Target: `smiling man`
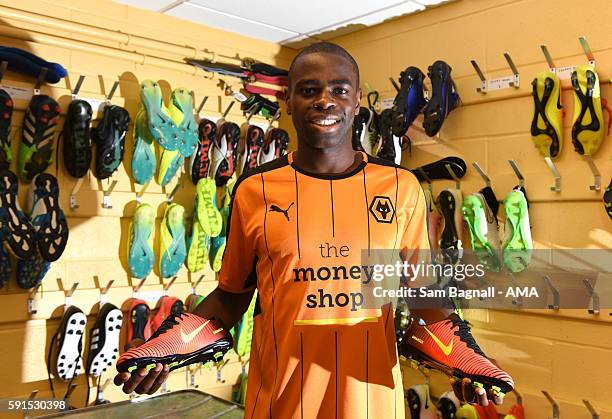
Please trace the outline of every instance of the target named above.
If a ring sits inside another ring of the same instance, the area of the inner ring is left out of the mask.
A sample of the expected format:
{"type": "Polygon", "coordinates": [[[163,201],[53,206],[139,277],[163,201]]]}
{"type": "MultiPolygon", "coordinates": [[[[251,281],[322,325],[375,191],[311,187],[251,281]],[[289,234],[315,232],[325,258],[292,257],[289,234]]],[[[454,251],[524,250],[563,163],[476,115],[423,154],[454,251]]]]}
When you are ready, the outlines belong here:
{"type": "MultiPolygon", "coordinates": [[[[118,374],[114,382],[128,392],[155,392],[168,375],[169,364],[201,360],[201,348],[212,346],[221,327],[231,328],[246,310],[254,290],[258,290],[245,412],[247,418],[404,418],[404,395],[395,338],[393,313],[389,306],[365,307],[362,291],[362,256],[383,248],[404,255],[411,249],[428,249],[424,197],[417,179],[406,169],[353,150],[351,141],[353,118],[359,111],[361,96],[358,67],[353,58],[340,46],[321,42],[305,48],[291,63],[286,110],[292,117],[298,137],[297,151],[250,171],[237,181],[231,206],[228,239],[217,289],[198,306],[195,315],[174,316],[146,344],[123,355],[118,364],[137,357],[159,362],[150,372],[143,368],[118,374]],[[189,349],[178,334],[199,329],[189,349]]],[[[489,362],[473,340],[468,327],[452,310],[413,310],[414,321],[408,336],[418,339],[410,343],[407,355],[446,371],[463,368],[455,375],[466,380],[455,388],[459,396],[487,404],[486,391],[474,391],[468,378],[481,378],[496,403],[502,399],[492,388],[512,380],[489,362]],[[460,362],[475,363],[473,371],[461,366],[460,362]]]]}

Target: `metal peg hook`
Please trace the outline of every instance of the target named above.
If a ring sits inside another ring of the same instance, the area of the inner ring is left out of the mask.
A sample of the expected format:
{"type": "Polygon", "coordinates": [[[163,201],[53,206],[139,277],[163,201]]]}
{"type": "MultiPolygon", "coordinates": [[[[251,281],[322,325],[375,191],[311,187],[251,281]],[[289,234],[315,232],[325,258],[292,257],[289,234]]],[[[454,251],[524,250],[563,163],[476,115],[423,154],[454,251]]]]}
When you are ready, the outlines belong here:
{"type": "Polygon", "coordinates": [[[550,187],[550,190],[554,192],[561,192],[561,176],[558,170],[550,157],[544,157],[546,163],[553,175],[554,179],[554,185],[550,187]]]}
{"type": "Polygon", "coordinates": [[[473,166],[479,174],[483,179],[484,180],[487,187],[491,187],[491,181],[489,177],[479,165],[477,162],[473,162],[473,166]]]}
{"type": "Polygon", "coordinates": [[[540,47],[547,63],[549,67],[552,72],[555,72],[556,68],[556,67],[550,54],[546,45],[541,43],[540,47]]]}
{"type": "Polygon", "coordinates": [[[394,79],[393,77],[389,77],[389,79],[391,83],[396,91],[397,92],[401,91],[400,90],[400,87],[394,79]]]}
{"type": "Polygon", "coordinates": [[[143,185],[142,186],[140,190],[136,195],[136,201],[139,203],[141,203],[142,197],[146,191],[150,184],[150,180],[143,185]]]}
{"type": "Polygon", "coordinates": [[[585,155],[584,157],[592,173],[594,178],[594,182],[593,185],[589,185],[589,189],[593,191],[600,191],[601,189],[601,175],[598,169],[593,160],[592,156],[588,155],[585,155]]]}
{"type": "Polygon", "coordinates": [[[35,297],[38,292],[42,287],[42,283],[38,283],[33,289],[30,293],[27,302],[27,309],[29,314],[32,315],[37,313],[37,307],[35,297]]]}
{"type": "Polygon", "coordinates": [[[100,304],[101,306],[107,302],[107,294],[109,290],[114,282],[114,280],[110,280],[104,288],[100,289],[100,304]]]}
{"type": "Polygon", "coordinates": [[[85,75],[79,75],[79,79],[78,79],[77,83],[72,92],[72,97],[75,98],[77,97],[81,87],[85,79],[85,75]]]}
{"type": "Polygon", "coordinates": [[[192,294],[196,295],[196,289],[201,282],[205,277],[205,276],[206,275],[202,274],[197,281],[193,284],[192,285],[192,294]]]}
{"type": "Polygon", "coordinates": [[[589,314],[598,315],[600,312],[600,299],[597,293],[593,287],[590,281],[586,279],[583,279],[583,283],[587,289],[589,293],[591,301],[592,301],[592,308],[589,308],[588,311],[589,314]]]}
{"type": "Polygon", "coordinates": [[[68,291],[65,291],[65,309],[67,309],[71,304],[72,306],[72,297],[77,288],[79,284],[79,282],[75,282],[68,291]]]}
{"type": "Polygon", "coordinates": [[[552,413],[553,415],[552,419],[559,419],[560,412],[559,407],[557,403],[547,391],[542,390],[543,395],[544,395],[551,405],[552,407],[552,413]]]}
{"type": "Polygon", "coordinates": [[[231,100],[229,104],[225,110],[222,115],[222,119],[225,119],[229,113],[235,102],[234,100],[231,100]]]}
{"type": "MultiPolygon", "coordinates": [[[[523,305],[523,301],[521,295],[516,296],[518,297],[513,297],[512,301],[511,301],[513,305],[517,306],[521,306],[523,305]]],[[[512,284],[515,288],[516,289],[518,288],[518,284],[513,274],[509,273],[508,275],[512,284]]],[[[517,397],[521,397],[519,396],[517,392],[517,397]]]]}
{"type": "Polygon", "coordinates": [[[560,306],[560,300],[559,293],[555,286],[553,285],[552,281],[548,276],[544,276],[544,280],[549,289],[550,289],[553,296],[553,304],[549,304],[548,307],[549,309],[558,310],[560,306]]]}
{"type": "Polygon", "coordinates": [[[43,82],[45,81],[47,72],[48,72],[48,68],[46,67],[42,67],[40,72],[35,83],[34,92],[35,96],[40,94],[40,88],[43,82]]]}
{"type": "Polygon", "coordinates": [[[595,66],[595,59],[592,52],[590,47],[585,37],[581,36],[580,38],[579,36],[579,41],[584,52],[587,58],[587,59],[591,65],[595,66]]]}
{"type": "Polygon", "coordinates": [[[514,160],[508,160],[508,161],[512,168],[515,174],[518,179],[520,188],[525,186],[525,180],[518,166],[514,160]]]}
{"type": "Polygon", "coordinates": [[[140,290],[144,284],[146,280],[146,276],[144,279],[143,277],[135,287],[133,287],[133,294],[137,294],[140,290]]]}
{"type": "Polygon", "coordinates": [[[175,276],[171,278],[171,279],[168,283],[164,285],[163,290],[163,295],[167,295],[168,292],[170,288],[174,283],[177,278],[177,276],[175,276]]]}
{"type": "Polygon", "coordinates": [[[181,182],[178,182],[174,187],[170,194],[168,195],[167,196],[167,200],[168,204],[172,203],[173,200],[175,196],[179,189],[183,186],[181,182]]]}
{"type": "Polygon", "coordinates": [[[252,117],[258,113],[261,109],[263,105],[260,103],[258,103],[257,102],[252,105],[245,111],[246,115],[246,122],[249,123],[252,117]]]}
{"type": "Polygon", "coordinates": [[[511,57],[509,53],[505,51],[504,56],[507,62],[513,73],[514,79],[514,81],[510,82],[510,86],[511,86],[517,89],[520,87],[520,76],[519,72],[517,68],[513,62],[511,57]]]}
{"type": "Polygon", "coordinates": [[[77,204],[77,200],[76,196],[78,193],[82,185],[84,178],[78,178],[71,192],[69,199],[70,208],[71,210],[75,210],[79,208],[79,205],[77,204]]]}
{"type": "Polygon", "coordinates": [[[487,92],[487,82],[486,77],[485,77],[476,60],[473,59],[470,61],[478,76],[481,82],[481,87],[480,87],[476,89],[478,93],[486,94],[487,92]]]}
{"type": "Polygon", "coordinates": [[[455,180],[456,184],[456,189],[461,189],[461,181],[457,175],[455,173],[452,168],[450,164],[445,164],[445,167],[448,172],[453,179],[455,180]]]}
{"type": "Polygon", "coordinates": [[[582,401],[583,403],[589,411],[589,412],[592,416],[592,419],[599,419],[599,415],[597,411],[596,411],[588,400],[584,399],[582,401]]]}
{"type": "Polygon", "coordinates": [[[103,198],[102,207],[106,209],[112,209],[112,206],[110,198],[112,192],[118,182],[118,181],[114,180],[106,191],[103,190],[103,198]]]}
{"type": "Polygon", "coordinates": [[[8,62],[6,61],[2,61],[0,64],[0,82],[2,81],[4,74],[8,66],[8,62]]]}
{"type": "Polygon", "coordinates": [[[107,97],[107,102],[111,103],[110,102],[116,91],[119,85],[119,81],[115,81],[107,97]]]}
{"type": "Polygon", "coordinates": [[[217,363],[217,370],[216,379],[217,383],[224,383],[227,381],[223,379],[222,380],[222,375],[221,373],[223,369],[227,364],[229,362],[228,358],[217,363]]]}
{"type": "Polygon", "coordinates": [[[204,106],[208,99],[208,96],[204,96],[198,107],[196,111],[196,114],[199,114],[202,110],[204,106]]]}
{"type": "Polygon", "coordinates": [[[517,391],[516,387],[512,389],[515,395],[516,399],[516,404],[521,405],[523,404],[523,398],[521,394],[517,391]]]}
{"type": "Polygon", "coordinates": [[[420,173],[425,180],[428,185],[429,192],[430,191],[433,195],[432,181],[422,167],[418,167],[416,170],[420,173]]]}

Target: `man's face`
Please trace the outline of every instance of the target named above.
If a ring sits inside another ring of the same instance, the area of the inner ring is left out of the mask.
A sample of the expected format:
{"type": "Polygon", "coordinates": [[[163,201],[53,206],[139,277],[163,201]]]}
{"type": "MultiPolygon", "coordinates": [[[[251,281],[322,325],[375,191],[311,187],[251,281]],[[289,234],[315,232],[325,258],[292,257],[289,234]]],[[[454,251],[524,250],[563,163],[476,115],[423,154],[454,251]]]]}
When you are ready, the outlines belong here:
{"type": "Polygon", "coordinates": [[[351,142],[353,118],[358,113],[361,96],[361,91],[357,83],[357,76],[351,63],[343,57],[334,54],[324,53],[313,53],[302,57],[294,65],[291,75],[291,84],[286,101],[288,113],[292,115],[292,119],[298,135],[298,140],[305,142],[312,148],[320,149],[336,147],[346,141],[351,142]]]}

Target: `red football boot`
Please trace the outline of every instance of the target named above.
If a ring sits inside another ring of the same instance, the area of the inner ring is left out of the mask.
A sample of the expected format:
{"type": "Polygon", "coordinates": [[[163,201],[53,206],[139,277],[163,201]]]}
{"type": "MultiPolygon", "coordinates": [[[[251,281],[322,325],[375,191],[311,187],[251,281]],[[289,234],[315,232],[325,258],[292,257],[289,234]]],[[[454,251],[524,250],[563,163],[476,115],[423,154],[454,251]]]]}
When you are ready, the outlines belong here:
{"type": "Polygon", "coordinates": [[[493,364],[479,347],[471,333],[470,326],[456,314],[452,313],[446,319],[428,324],[422,320],[414,319],[406,331],[400,350],[400,354],[417,362],[432,367],[460,380],[467,377],[477,386],[484,386],[487,390],[493,388],[494,392],[506,394],[513,389],[513,380],[508,374],[493,364]]]}
{"type": "Polygon", "coordinates": [[[127,301],[129,308],[128,315],[126,316],[127,326],[127,335],[126,342],[129,347],[135,341],[146,341],[151,335],[151,324],[149,319],[150,309],[148,305],[145,301],[136,298],[132,298],[127,301]]]}
{"type": "Polygon", "coordinates": [[[230,334],[215,320],[210,320],[188,313],[184,313],[169,316],[146,343],[140,346],[132,349],[122,355],[117,362],[117,371],[122,372],[130,372],[145,367],[150,370],[158,363],[169,366],[171,371],[195,363],[203,363],[220,360],[226,352],[232,348],[233,342],[230,334]]]}

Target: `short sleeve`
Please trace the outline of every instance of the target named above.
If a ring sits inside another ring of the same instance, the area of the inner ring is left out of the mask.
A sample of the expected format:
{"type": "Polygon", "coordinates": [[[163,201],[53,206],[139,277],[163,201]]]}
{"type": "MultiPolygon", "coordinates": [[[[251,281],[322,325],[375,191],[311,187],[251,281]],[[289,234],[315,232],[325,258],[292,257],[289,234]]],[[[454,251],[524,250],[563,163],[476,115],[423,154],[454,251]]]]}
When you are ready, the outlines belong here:
{"type": "Polygon", "coordinates": [[[244,216],[242,205],[242,199],[241,190],[237,185],[230,207],[230,212],[227,223],[226,238],[226,246],[223,258],[222,266],[219,275],[219,288],[225,291],[233,293],[242,293],[249,292],[255,289],[257,285],[256,266],[257,262],[257,258],[254,246],[254,240],[253,235],[246,232],[247,221],[244,216]]]}

